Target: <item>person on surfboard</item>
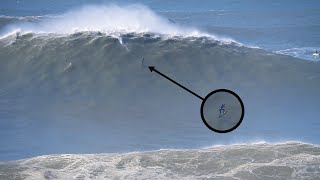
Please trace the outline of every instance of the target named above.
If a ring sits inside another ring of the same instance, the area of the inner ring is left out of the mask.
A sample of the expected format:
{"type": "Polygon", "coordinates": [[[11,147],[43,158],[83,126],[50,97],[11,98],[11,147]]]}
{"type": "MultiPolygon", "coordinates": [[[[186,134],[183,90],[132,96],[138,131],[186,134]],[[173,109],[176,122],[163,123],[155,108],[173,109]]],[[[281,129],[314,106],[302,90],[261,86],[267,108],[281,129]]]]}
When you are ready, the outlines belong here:
{"type": "Polygon", "coordinates": [[[225,114],[225,104],[223,104],[220,106],[219,113],[220,113],[219,116],[220,117],[225,114]]]}
{"type": "Polygon", "coordinates": [[[143,56],[141,63],[141,68],[147,67],[144,62],[145,60],[145,58],[143,56]]]}
{"type": "Polygon", "coordinates": [[[173,19],[169,18],[168,21],[170,23],[175,24],[176,23],[173,19]]]}
{"type": "Polygon", "coordinates": [[[319,58],[319,52],[316,50],[314,54],[312,54],[315,59],[319,58]]]}

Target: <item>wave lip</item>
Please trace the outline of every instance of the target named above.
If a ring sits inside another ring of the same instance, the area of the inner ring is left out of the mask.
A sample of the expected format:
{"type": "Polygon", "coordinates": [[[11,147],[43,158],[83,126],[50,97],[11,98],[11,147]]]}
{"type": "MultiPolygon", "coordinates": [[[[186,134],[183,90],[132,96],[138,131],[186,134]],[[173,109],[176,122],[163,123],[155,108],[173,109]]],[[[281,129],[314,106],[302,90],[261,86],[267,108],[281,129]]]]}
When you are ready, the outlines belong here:
{"type": "Polygon", "coordinates": [[[39,156],[34,158],[15,161],[7,163],[0,163],[0,167],[3,171],[0,177],[7,178],[13,177],[36,178],[56,178],[60,179],[79,178],[85,179],[90,178],[133,178],[141,179],[145,178],[150,179],[156,178],[165,179],[201,179],[208,178],[253,179],[263,179],[267,178],[280,179],[303,179],[307,178],[314,179],[320,176],[320,147],[316,145],[294,142],[276,144],[269,144],[227,145],[222,147],[216,147],[209,149],[187,150],[164,150],[147,152],[103,154],[70,154],[39,156]]]}
{"type": "Polygon", "coordinates": [[[148,8],[142,5],[130,5],[121,7],[116,5],[109,5],[107,6],[86,6],[79,9],[70,11],[60,16],[56,16],[56,18],[46,18],[39,22],[30,22],[10,25],[1,36],[4,37],[10,34],[18,32],[22,34],[26,32],[30,33],[46,33],[67,34],[71,34],[79,32],[102,32],[107,34],[150,33],[154,33],[164,35],[171,37],[173,36],[192,37],[210,37],[216,40],[222,41],[226,43],[236,42],[229,38],[224,38],[214,35],[202,32],[194,28],[184,27],[168,22],[168,20],[158,15],[148,8]]]}

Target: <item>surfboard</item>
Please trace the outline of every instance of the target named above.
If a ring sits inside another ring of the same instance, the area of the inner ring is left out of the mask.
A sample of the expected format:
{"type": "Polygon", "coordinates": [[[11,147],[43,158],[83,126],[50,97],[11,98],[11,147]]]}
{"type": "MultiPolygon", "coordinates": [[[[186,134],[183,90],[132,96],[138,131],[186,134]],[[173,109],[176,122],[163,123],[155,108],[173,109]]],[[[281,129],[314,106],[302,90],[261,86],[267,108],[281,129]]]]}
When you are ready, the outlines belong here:
{"type": "Polygon", "coordinates": [[[65,71],[69,69],[72,65],[72,63],[70,61],[69,64],[65,67],[63,71],[65,71]]]}
{"type": "Polygon", "coordinates": [[[219,118],[225,115],[228,111],[226,111],[221,115],[219,115],[219,118]]]}
{"type": "Polygon", "coordinates": [[[318,58],[319,57],[319,53],[313,53],[314,58],[318,58]]]}

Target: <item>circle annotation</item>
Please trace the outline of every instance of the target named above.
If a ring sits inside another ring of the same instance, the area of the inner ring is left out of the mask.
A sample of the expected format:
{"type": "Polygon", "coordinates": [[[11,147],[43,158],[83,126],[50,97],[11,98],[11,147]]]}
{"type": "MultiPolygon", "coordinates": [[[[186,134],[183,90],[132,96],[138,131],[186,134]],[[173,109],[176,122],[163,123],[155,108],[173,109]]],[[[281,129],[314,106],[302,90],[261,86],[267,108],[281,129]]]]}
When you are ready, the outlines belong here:
{"type": "Polygon", "coordinates": [[[206,96],[202,102],[201,107],[201,117],[205,125],[211,130],[218,133],[227,133],[232,131],[236,129],[241,123],[243,119],[244,115],[244,105],[241,99],[237,94],[230,90],[226,89],[219,89],[213,91],[206,96]]]}

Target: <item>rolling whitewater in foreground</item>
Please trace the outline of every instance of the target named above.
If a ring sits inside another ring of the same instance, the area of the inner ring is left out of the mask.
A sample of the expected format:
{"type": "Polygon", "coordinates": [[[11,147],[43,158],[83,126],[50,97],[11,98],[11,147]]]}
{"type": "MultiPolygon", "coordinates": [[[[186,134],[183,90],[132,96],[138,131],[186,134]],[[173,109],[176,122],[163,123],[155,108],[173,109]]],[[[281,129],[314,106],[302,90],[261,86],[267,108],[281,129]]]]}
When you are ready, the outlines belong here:
{"type": "Polygon", "coordinates": [[[320,172],[320,147],[309,144],[305,144],[297,142],[290,142],[281,144],[271,144],[263,143],[259,144],[243,145],[219,146],[204,149],[192,150],[162,150],[146,152],[141,152],[106,154],[72,154],[50,155],[42,156],[0,164],[0,170],[6,173],[0,174],[1,179],[317,179],[320,172]]]}
{"type": "MultiPolygon", "coordinates": [[[[183,19],[184,13],[171,11],[156,12],[142,5],[101,5],[78,8],[59,15],[28,15],[24,16],[6,15],[0,17],[0,179],[318,179],[320,175],[320,110],[320,63],[284,53],[275,53],[268,48],[254,48],[243,43],[213,32],[201,30],[185,23],[183,19]],[[235,91],[242,99],[245,105],[245,117],[240,127],[231,133],[221,134],[214,133],[207,129],[201,120],[199,111],[200,101],[149,71],[149,65],[155,66],[162,72],[203,96],[215,89],[226,88],[235,91]],[[169,22],[167,17],[177,19],[175,23],[169,22]]],[[[201,13],[191,11],[187,16],[201,19],[201,13]]],[[[228,13],[228,11],[207,11],[211,12],[228,13]]]]}

